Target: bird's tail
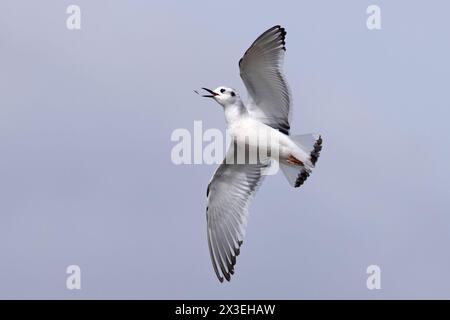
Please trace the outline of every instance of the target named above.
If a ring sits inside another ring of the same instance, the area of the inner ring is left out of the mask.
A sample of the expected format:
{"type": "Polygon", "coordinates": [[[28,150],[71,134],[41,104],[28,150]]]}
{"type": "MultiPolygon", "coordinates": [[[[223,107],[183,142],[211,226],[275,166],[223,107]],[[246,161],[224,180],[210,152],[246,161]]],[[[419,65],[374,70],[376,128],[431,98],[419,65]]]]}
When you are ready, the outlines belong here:
{"type": "Polygon", "coordinates": [[[295,188],[299,187],[304,183],[311,173],[312,168],[314,167],[320,155],[320,152],[322,148],[322,139],[320,135],[312,134],[306,134],[304,135],[290,136],[291,140],[309,156],[309,160],[313,167],[303,164],[299,165],[280,162],[280,166],[289,183],[295,188]]]}

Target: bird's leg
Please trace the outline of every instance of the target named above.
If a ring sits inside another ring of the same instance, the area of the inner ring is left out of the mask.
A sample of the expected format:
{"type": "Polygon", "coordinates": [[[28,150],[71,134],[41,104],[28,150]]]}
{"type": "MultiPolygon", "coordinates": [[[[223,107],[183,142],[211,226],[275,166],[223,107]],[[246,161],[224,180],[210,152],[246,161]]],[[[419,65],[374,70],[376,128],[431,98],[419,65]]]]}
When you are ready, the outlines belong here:
{"type": "Polygon", "coordinates": [[[302,166],[304,165],[304,163],[295,157],[291,154],[290,153],[287,159],[287,162],[290,164],[302,166]]]}

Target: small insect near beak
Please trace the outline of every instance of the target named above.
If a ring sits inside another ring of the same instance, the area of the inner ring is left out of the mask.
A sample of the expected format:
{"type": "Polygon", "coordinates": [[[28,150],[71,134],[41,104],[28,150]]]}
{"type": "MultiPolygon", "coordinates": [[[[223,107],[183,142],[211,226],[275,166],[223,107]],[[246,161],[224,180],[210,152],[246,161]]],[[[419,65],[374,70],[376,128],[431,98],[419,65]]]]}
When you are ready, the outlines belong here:
{"type": "Polygon", "coordinates": [[[204,90],[210,93],[212,95],[202,95],[203,97],[214,98],[214,97],[220,95],[211,90],[206,88],[201,88],[204,90]]]}

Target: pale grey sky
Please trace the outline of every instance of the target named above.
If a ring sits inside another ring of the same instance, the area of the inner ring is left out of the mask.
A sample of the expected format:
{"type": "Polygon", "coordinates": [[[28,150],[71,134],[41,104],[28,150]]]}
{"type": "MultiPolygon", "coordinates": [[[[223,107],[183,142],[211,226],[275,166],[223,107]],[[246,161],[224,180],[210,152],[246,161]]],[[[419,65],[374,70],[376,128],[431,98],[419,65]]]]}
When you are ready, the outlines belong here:
{"type": "Polygon", "coordinates": [[[450,5],[445,1],[285,1],[167,2],[145,1],[32,1],[2,0],[0,10],[0,298],[162,298],[166,299],[313,298],[450,298],[450,231],[450,168],[450,105],[448,95],[450,46],[448,16],[450,5]],[[246,94],[238,74],[237,61],[258,34],[275,24],[282,24],[288,31],[285,69],[294,97],[293,133],[321,132],[324,140],[324,151],[312,176],[301,189],[292,189],[281,174],[267,179],[253,202],[246,238],[232,283],[219,284],[212,270],[207,246],[205,224],[206,187],[215,165],[176,166],[170,161],[171,133],[176,128],[192,129],[195,120],[203,120],[204,128],[225,128],[222,110],[217,104],[193,94],[192,89],[228,85],[246,94]],[[65,288],[65,267],[74,263],[82,268],[82,291],[70,291],[65,288]],[[369,31],[366,27],[366,7],[372,3],[382,7],[382,31],[369,31]],[[370,291],[366,288],[366,268],[375,263],[382,269],[382,289],[370,291]],[[67,5],[78,4],[82,11],[82,30],[66,30],[67,5]]]}

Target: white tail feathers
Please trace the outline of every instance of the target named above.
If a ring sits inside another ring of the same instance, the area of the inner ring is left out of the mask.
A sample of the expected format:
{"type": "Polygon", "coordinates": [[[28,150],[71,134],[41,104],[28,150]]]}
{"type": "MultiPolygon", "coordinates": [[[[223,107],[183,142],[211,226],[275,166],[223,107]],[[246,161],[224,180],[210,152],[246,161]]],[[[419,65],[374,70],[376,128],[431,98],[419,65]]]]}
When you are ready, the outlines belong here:
{"type": "Polygon", "coordinates": [[[290,136],[291,140],[299,147],[308,154],[310,155],[310,160],[313,165],[315,165],[320,154],[320,152],[322,148],[322,139],[320,135],[314,134],[306,134],[304,135],[290,136]]]}
{"type": "MultiPolygon", "coordinates": [[[[310,134],[306,134],[304,135],[290,136],[291,140],[300,148],[309,155],[309,159],[313,166],[314,166],[320,156],[320,152],[322,148],[322,139],[320,135],[310,134]]],[[[308,166],[301,166],[284,163],[280,162],[280,166],[289,183],[294,187],[300,187],[304,183],[311,173],[311,168],[308,166]]]]}

